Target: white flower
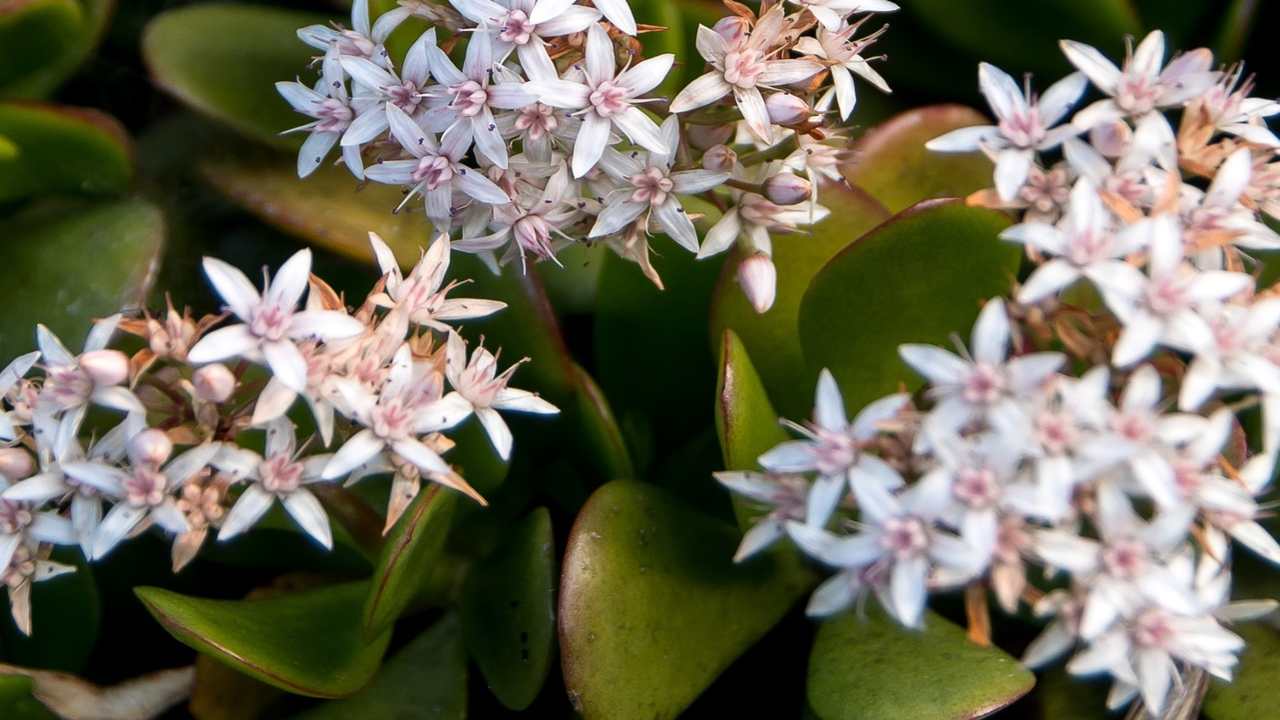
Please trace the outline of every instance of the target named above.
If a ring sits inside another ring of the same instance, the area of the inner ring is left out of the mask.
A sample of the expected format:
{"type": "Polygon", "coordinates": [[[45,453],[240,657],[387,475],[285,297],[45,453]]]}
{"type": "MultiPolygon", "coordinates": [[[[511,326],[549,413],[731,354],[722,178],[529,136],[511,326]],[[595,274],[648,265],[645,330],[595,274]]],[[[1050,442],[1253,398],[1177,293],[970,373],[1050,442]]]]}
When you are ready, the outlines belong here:
{"type": "Polygon", "coordinates": [[[429,49],[436,49],[434,30],[428,30],[414,43],[406,55],[405,63],[399,74],[361,58],[344,57],[340,60],[342,67],[352,78],[355,84],[353,102],[360,112],[341,137],[343,147],[359,147],[375,140],[388,130],[388,108],[394,107],[416,118],[427,114],[426,91],[430,73],[429,49]]]}
{"type": "Polygon", "coordinates": [[[742,41],[731,44],[720,34],[702,25],[698,28],[696,42],[698,51],[714,69],[688,84],[673,100],[670,107],[672,113],[681,113],[700,108],[732,93],[747,125],[758,138],[769,143],[774,142],[774,134],[761,89],[800,82],[820,72],[823,66],[807,59],[768,59],[786,25],[784,11],[780,5],[775,5],[760,18],[748,36],[742,41]]]}
{"type": "Polygon", "coordinates": [[[726,471],[714,473],[715,479],[727,488],[750,501],[766,506],[768,510],[744,536],[734,556],[734,562],[741,562],[765,550],[786,534],[786,522],[804,520],[811,484],[801,475],[780,475],[749,472],[726,471]]]}
{"type": "Polygon", "coordinates": [[[593,0],[593,3],[613,26],[625,34],[634,36],[639,32],[631,9],[628,0],[593,0]]]}
{"type": "Polygon", "coordinates": [[[235,480],[250,482],[222,521],[218,534],[218,541],[227,540],[249,529],[268,511],[277,499],[302,529],[328,550],[332,547],[332,535],[328,518],[318,499],[307,489],[306,485],[321,481],[321,473],[331,457],[328,453],[299,457],[294,425],[286,418],[280,418],[267,425],[265,452],[262,456],[251,450],[234,446],[226,446],[211,460],[214,467],[233,476],[235,480]]]}
{"type": "Polygon", "coordinates": [[[1185,410],[1196,410],[1218,389],[1255,389],[1270,394],[1280,392],[1280,367],[1270,340],[1280,326],[1280,299],[1256,299],[1249,304],[1226,304],[1205,313],[1209,331],[1205,337],[1206,342],[1194,347],[1194,356],[1184,377],[1179,396],[1179,406],[1185,410]]]}
{"type": "Polygon", "coordinates": [[[461,163],[471,141],[471,127],[461,123],[450,126],[438,145],[432,133],[428,132],[396,106],[389,104],[386,109],[392,135],[415,159],[382,161],[366,170],[367,178],[381,183],[412,186],[404,202],[421,193],[424,198],[427,217],[433,221],[438,231],[447,231],[451,222],[454,190],[482,203],[501,204],[509,202],[507,194],[479,171],[461,163]]]}
{"type": "Polygon", "coordinates": [[[899,413],[909,400],[907,394],[895,394],[870,403],[857,414],[852,423],[847,419],[842,396],[834,378],[828,370],[822,369],[817,384],[813,422],[809,426],[787,423],[790,428],[804,435],[806,439],[783,442],[760,456],[759,464],[772,473],[799,473],[818,472],[818,477],[808,495],[806,518],[807,524],[817,527],[825,526],[842,497],[847,493],[850,472],[863,463],[881,463],[879,459],[862,452],[881,432],[881,425],[899,413]]]}
{"type": "Polygon", "coordinates": [[[1240,63],[1223,74],[1219,80],[1209,91],[1189,105],[1189,112],[1194,112],[1196,108],[1202,108],[1217,131],[1235,136],[1250,143],[1271,148],[1280,147],[1280,138],[1267,128],[1264,119],[1280,113],[1280,103],[1272,99],[1249,97],[1253,89],[1253,78],[1244,76],[1244,64],[1240,63]]]}
{"type": "Polygon", "coordinates": [[[597,23],[588,29],[585,47],[585,69],[572,71],[570,80],[534,76],[526,85],[543,105],[580,111],[582,123],[574,145],[572,168],[575,177],[582,177],[597,163],[609,141],[611,128],[615,127],[634,143],[651,151],[673,152],[674,148],[666,148],[657,125],[635,105],[641,96],[656,87],[666,76],[674,61],[674,54],[664,54],[641,62],[617,74],[614,46],[606,31],[597,23]]]}
{"type": "Polygon", "coordinates": [[[44,553],[30,546],[22,545],[14,550],[0,570],[0,583],[6,586],[12,617],[19,631],[28,636],[32,633],[31,614],[31,592],[33,583],[47,580],[75,571],[75,567],[43,559],[44,553]]]}
{"type": "MultiPolygon", "coordinates": [[[[37,503],[3,497],[0,501],[0,567],[7,566],[18,550],[25,545],[32,546],[42,543],[65,545],[77,544],[76,534],[71,522],[53,510],[42,510],[37,503]]],[[[8,480],[0,479],[0,491],[7,492],[11,487],[8,480]]]]}
{"type": "Polygon", "coordinates": [[[297,37],[308,45],[327,52],[332,48],[342,55],[366,59],[384,67],[389,65],[389,56],[383,44],[386,39],[404,17],[399,17],[395,23],[379,21],[371,29],[368,0],[353,0],[351,17],[352,29],[347,29],[340,26],[312,25],[297,30],[297,37]]]}
{"type": "MultiPolygon", "coordinates": [[[[1168,452],[1168,461],[1172,468],[1174,483],[1179,500],[1210,513],[1218,513],[1236,518],[1253,518],[1259,510],[1246,484],[1224,476],[1218,462],[1220,454],[1229,441],[1235,419],[1231,409],[1223,408],[1211,414],[1208,420],[1198,424],[1200,430],[1186,442],[1168,452]]],[[[1242,479],[1257,470],[1247,465],[1248,472],[1241,470],[1242,479]]]]}
{"type": "Polygon", "coordinates": [[[961,128],[929,141],[925,146],[931,150],[945,152],[965,152],[981,149],[994,156],[996,189],[1000,198],[1006,202],[1012,201],[1025,183],[1038,151],[1050,150],[1081,130],[1070,125],[1054,127],[1080,98],[1086,87],[1086,77],[1080,73],[1074,73],[1054,84],[1038,99],[1023,92],[1009,75],[993,65],[982,63],[979,67],[979,86],[997,119],[997,125],[961,128]]]}
{"type": "MultiPolygon", "coordinates": [[[[336,49],[332,49],[325,55],[322,65],[322,75],[313,89],[300,82],[276,82],[276,90],[297,111],[316,120],[286,132],[306,131],[309,135],[298,153],[297,171],[300,178],[305,178],[316,170],[353,121],[355,113],[346,89],[344,72],[339,62],[336,49]]],[[[358,145],[347,145],[342,147],[343,159],[349,170],[359,179],[363,174],[363,163],[358,145]]]]}
{"type": "MultiPolygon", "coordinates": [[[[13,359],[0,373],[0,398],[7,398],[40,358],[40,351],[33,351],[13,359]]],[[[8,443],[18,438],[17,428],[26,422],[12,410],[4,410],[0,407],[0,442],[8,443]]]]}
{"type": "Polygon", "coordinates": [[[950,498],[940,516],[948,525],[957,529],[964,540],[985,565],[995,552],[1000,540],[1002,512],[1010,505],[1005,489],[1015,479],[1022,450],[997,434],[988,433],[972,438],[934,438],[930,444],[939,463],[919,480],[921,492],[950,498]]]}
{"type": "Polygon", "coordinates": [[[514,49],[526,71],[530,64],[542,62],[540,58],[530,57],[536,54],[547,55],[543,39],[582,32],[602,16],[596,9],[574,4],[571,0],[449,0],[466,17],[480,26],[477,33],[492,33],[494,59],[501,64],[514,49]]]}
{"type": "MultiPolygon", "coordinates": [[[[851,39],[860,25],[856,24],[841,28],[819,27],[815,37],[803,36],[796,43],[794,51],[824,60],[830,72],[833,85],[817,102],[816,109],[823,111],[829,109],[833,99],[838,103],[841,119],[847,120],[856,106],[856,91],[852,74],[858,75],[883,92],[892,93],[889,85],[860,53],[875,40],[885,28],[865,38],[851,39]]],[[[820,9],[809,3],[811,11],[820,9]]]]}
{"type": "Polygon", "coordinates": [[[558,408],[530,391],[508,387],[508,382],[520,363],[513,364],[501,373],[497,372],[497,356],[482,347],[475,349],[468,360],[465,342],[456,332],[450,331],[446,347],[446,374],[450,384],[455,389],[442,401],[453,408],[462,409],[463,417],[473,412],[485,430],[499,456],[505,461],[510,457],[513,436],[498,411],[511,411],[541,414],[559,414],[558,408]]]}
{"type": "Polygon", "coordinates": [[[1130,48],[1121,70],[1095,48],[1076,41],[1061,40],[1061,47],[1068,60],[1089,78],[1097,88],[1109,97],[1094,103],[1078,113],[1071,122],[1077,127],[1086,130],[1108,122],[1125,118],[1138,118],[1162,108],[1180,105],[1208,91],[1217,80],[1219,74],[1209,69],[1213,60],[1211,51],[1201,48],[1177,56],[1164,67],[1165,43],[1164,33],[1156,29],[1147,35],[1136,49],[1130,48]]]}
{"type": "Polygon", "coordinates": [[[1181,186],[1181,213],[1183,221],[1185,241],[1197,248],[1211,248],[1233,245],[1252,250],[1280,250],[1280,236],[1258,218],[1254,210],[1239,202],[1249,184],[1252,168],[1252,152],[1247,148],[1239,148],[1222,163],[1206,191],[1187,184],[1181,186]]]}
{"type": "Polygon", "coordinates": [[[402,275],[399,264],[390,248],[376,233],[370,232],[369,237],[376,259],[386,280],[384,292],[373,299],[379,305],[406,313],[410,321],[441,332],[449,331],[448,323],[487,317],[506,308],[506,303],[494,300],[471,298],[448,298],[447,294],[460,283],[444,284],[450,262],[451,243],[447,235],[439,235],[406,277],[402,275]]]}
{"type": "Polygon", "coordinates": [[[1137,207],[1147,207],[1152,203],[1154,192],[1149,184],[1148,171],[1157,157],[1171,168],[1176,166],[1176,147],[1169,126],[1161,120],[1153,121],[1146,118],[1139,121],[1136,131],[1132,131],[1123,123],[1101,126],[1107,130],[1123,128],[1116,133],[1121,135],[1122,149],[1114,164],[1101,154],[1094,146],[1073,137],[1065,140],[1062,147],[1064,159],[1080,178],[1086,178],[1100,191],[1109,192],[1137,207]],[[1168,156],[1171,152],[1175,157],[1171,164],[1168,156]]]}
{"type": "Polygon", "coordinates": [[[306,339],[336,340],[353,336],[363,331],[364,324],[341,312],[316,310],[297,311],[298,303],[306,289],[311,265],[311,252],[304,249],[293,255],[279,270],[274,280],[265,280],[263,292],[259,293],[241,271],[218,259],[207,257],[202,261],[205,273],[229,308],[243,323],[221,328],[206,335],[189,351],[188,360],[197,364],[219,361],[238,356],[252,361],[266,364],[285,386],[301,394],[307,390],[307,363],[296,343],[306,339]]]}
{"type": "Polygon", "coordinates": [[[838,30],[848,15],[855,13],[875,13],[894,12],[900,9],[898,5],[887,0],[790,0],[797,5],[809,11],[818,21],[825,30],[834,32],[838,30]]]}
{"type": "Polygon", "coordinates": [[[137,397],[128,389],[119,385],[128,379],[128,358],[121,351],[105,349],[121,319],[118,314],[95,323],[84,342],[84,352],[77,356],[72,354],[50,330],[42,324],[37,326],[37,338],[46,377],[38,396],[36,414],[59,418],[55,439],[51,445],[65,448],[76,435],[90,405],[94,404],[132,414],[143,414],[143,407],[137,397]]]}
{"type": "Polygon", "coordinates": [[[560,245],[573,241],[561,228],[569,227],[580,211],[573,202],[576,195],[576,186],[570,178],[568,168],[561,162],[541,190],[527,182],[518,186],[514,201],[493,207],[493,217],[488,224],[492,232],[485,236],[462,239],[455,246],[459,251],[473,253],[486,253],[510,244],[510,248],[500,261],[505,264],[519,257],[522,273],[527,271],[526,257],[531,254],[536,259],[556,259],[553,234],[561,236],[560,245]]]}
{"type": "MultiPolygon", "coordinates": [[[[739,239],[747,251],[772,257],[771,235],[797,231],[802,226],[816,224],[831,214],[829,209],[812,201],[782,207],[756,193],[734,189],[732,193],[735,202],[706,233],[697,255],[697,259],[704,259],[728,250],[739,239]]],[[[780,163],[755,167],[742,173],[741,179],[751,182],[762,182],[769,174],[777,172],[780,163]]]]}
{"type": "MultiPolygon", "coordinates": [[[[600,167],[623,186],[609,195],[588,236],[592,238],[613,235],[643,215],[642,223],[647,232],[649,220],[655,220],[662,230],[680,245],[694,253],[698,252],[698,241],[695,229],[677,195],[696,195],[723,184],[731,175],[726,172],[714,172],[700,169],[671,172],[673,152],[649,152],[644,162],[634,153],[626,155],[607,149],[600,167]]],[[[679,119],[674,114],[665,120],[661,128],[663,145],[673,150],[678,147],[679,119]]]]}

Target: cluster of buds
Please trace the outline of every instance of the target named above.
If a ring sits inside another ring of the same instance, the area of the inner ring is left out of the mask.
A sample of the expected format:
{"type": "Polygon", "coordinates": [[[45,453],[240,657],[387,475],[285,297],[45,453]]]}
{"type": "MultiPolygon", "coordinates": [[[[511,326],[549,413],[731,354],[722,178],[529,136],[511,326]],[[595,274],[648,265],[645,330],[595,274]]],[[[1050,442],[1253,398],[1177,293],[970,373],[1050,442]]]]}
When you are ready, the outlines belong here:
{"type": "Polygon", "coordinates": [[[320,79],[313,85],[283,81],[276,86],[293,108],[315,120],[295,130],[309,133],[297,160],[300,177],[313,172],[337,144],[344,164],[357,179],[406,187],[405,204],[419,196],[435,232],[450,233],[456,250],[479,254],[496,273],[501,265],[552,260],[568,244],[601,242],[638,265],[657,286],[662,282],[650,262],[649,232],[660,231],[701,259],[740,245],[746,258],[738,279],[759,313],[771,307],[776,287],[770,236],[800,231],[829,213],[817,203],[820,183],[838,179],[843,143],[835,128],[855,109],[854,74],[887,93],[889,87],[862,54],[883,30],[857,35],[872,14],[898,9],[886,0],[802,0],[792,13],[778,0],[762,3],[759,14],[732,0],[724,0],[731,13],[712,27],[699,26],[696,45],[709,70],[668,100],[652,95],[676,62],[672,53],[642,59],[637,33],[661,30],[637,24],[625,0],[596,1],[594,7],[563,0],[450,0],[451,6],[406,1],[371,24],[366,0],[353,2],[352,29],[313,27],[300,29],[299,38],[322,51],[320,79]],[[391,31],[413,15],[431,23],[396,67],[383,43],[391,31]],[[694,222],[705,215],[700,208],[719,211],[721,218],[701,234],[694,222]],[[462,57],[461,67],[449,55],[455,48],[462,57]]]}
{"type": "Polygon", "coordinates": [[[445,284],[451,244],[447,236],[437,238],[406,277],[382,239],[369,235],[383,275],[360,307],[351,312],[334,289],[312,274],[310,250],[297,252],[259,289],[238,269],[211,257],[204,260],[205,274],[224,302],[227,314],[196,319],[169,306],[165,318],[115,316],[96,322],[79,354],[71,351],[43,325],[36,328],[39,350],[17,358],[0,375],[0,575],[7,587],[15,624],[29,635],[31,584],[75,569],[47,559],[54,545],[78,546],[89,562],[106,556],[123,540],[155,527],[173,537],[173,571],[192,561],[212,530],[221,542],[245,532],[279,502],[300,528],[324,548],[332,547],[331,527],[322,500],[345,477],[347,485],[376,474],[393,476],[385,530],[393,526],[426,479],[486,502],[442,456],[454,443],[444,434],[474,414],[504,461],[512,450],[512,435],[498,411],[552,414],[558,410],[535,394],[507,385],[519,363],[500,371],[496,355],[482,347],[472,348],[448,323],[487,316],[504,308],[501,302],[447,297],[458,283],[445,284]],[[316,427],[315,437],[299,442],[295,425],[287,415],[301,397],[316,427]],[[131,355],[109,346],[118,331],[140,337],[145,345],[131,355]],[[87,416],[94,406],[119,419],[103,434],[87,416]]]}
{"type": "Polygon", "coordinates": [[[1231,602],[1233,544],[1280,565],[1280,546],[1260,523],[1280,444],[1280,301],[1273,288],[1257,287],[1251,250],[1280,248],[1280,238],[1262,222],[1280,191],[1275,170],[1280,142],[1264,124],[1280,104],[1250,97],[1239,68],[1216,71],[1208,49],[1177,55],[1166,66],[1163,35],[1156,31],[1131,50],[1120,68],[1093,48],[1066,40],[1061,47],[1078,70],[1037,98],[993,66],[982,64],[978,79],[998,124],[954,131],[928,144],[937,151],[983,151],[995,161],[994,188],[971,196],[969,203],[1010,210],[1018,220],[1001,237],[1024,246],[1035,269],[1008,299],[990,299],[980,313],[968,348],[957,353],[928,345],[903,345],[900,358],[927,381],[924,391],[874,401],[849,421],[834,378],[821,374],[812,424],[790,426],[802,436],[760,456],[763,472],[727,472],[718,477],[728,488],[768,508],[743,541],[738,557],[748,557],[782,538],[837,573],[815,591],[807,608],[812,615],[832,614],[873,595],[904,626],[920,626],[928,592],[964,588],[973,631],[988,628],[987,590],[1010,615],[1026,607],[1049,623],[1023,659],[1037,668],[1075,650],[1065,668],[1075,675],[1107,674],[1114,680],[1107,704],[1115,710],[1138,698],[1156,717],[1172,704],[1190,670],[1230,680],[1245,643],[1228,625],[1274,612],[1274,601],[1231,602]],[[1250,441],[1237,415],[1260,405],[1262,431],[1250,441]],[[1103,96],[1062,124],[1091,84],[1103,96]],[[1177,132],[1169,114],[1182,112],[1177,132]]]}

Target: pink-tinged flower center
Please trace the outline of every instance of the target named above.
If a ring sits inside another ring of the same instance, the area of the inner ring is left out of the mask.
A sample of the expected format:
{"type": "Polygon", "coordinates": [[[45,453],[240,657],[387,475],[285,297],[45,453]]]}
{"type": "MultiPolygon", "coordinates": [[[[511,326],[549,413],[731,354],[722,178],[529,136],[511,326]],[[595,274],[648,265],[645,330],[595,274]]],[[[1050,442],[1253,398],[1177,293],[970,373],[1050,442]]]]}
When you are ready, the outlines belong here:
{"type": "Polygon", "coordinates": [[[1121,413],[1114,417],[1111,422],[1112,429],[1125,440],[1136,443],[1143,443],[1151,437],[1154,431],[1151,418],[1145,413],[1121,413]]]}
{"type": "Polygon", "coordinates": [[[1163,277],[1153,280],[1147,290],[1147,303],[1153,312],[1159,315],[1170,315],[1187,307],[1190,303],[1190,299],[1187,284],[1177,277],[1163,277]]]}
{"type": "Polygon", "coordinates": [[[1068,202],[1071,188],[1068,175],[1063,169],[1056,167],[1046,172],[1032,166],[1025,184],[1019,191],[1019,196],[1031,208],[1043,215],[1057,216],[1059,210],[1068,202]]]}
{"type": "Polygon", "coordinates": [[[1137,540],[1129,539],[1123,539],[1110,544],[1102,551],[1102,562],[1108,574],[1118,578],[1131,579],[1136,578],[1146,569],[1149,555],[1146,546],[1137,540]]]}
{"type": "Polygon", "coordinates": [[[93,383],[91,378],[76,365],[65,365],[48,368],[45,382],[42,391],[43,396],[50,399],[60,407],[65,409],[79,406],[86,402],[93,390],[93,383]]]}
{"type": "Polygon", "coordinates": [[[1248,336],[1244,328],[1225,317],[1217,317],[1210,322],[1210,326],[1216,347],[1221,355],[1230,355],[1242,351],[1248,346],[1248,336]]]}
{"type": "Polygon", "coordinates": [[[1015,147],[1026,149],[1033,149],[1043,140],[1046,134],[1046,129],[1041,119],[1036,105],[1032,105],[1023,112],[1016,112],[1012,115],[1001,119],[999,123],[999,128],[1003,136],[1015,147]]]}
{"type": "Polygon", "coordinates": [[[607,117],[624,112],[631,106],[628,100],[628,92],[626,88],[610,80],[605,80],[595,87],[590,94],[588,99],[590,104],[598,115],[607,117]]]}
{"type": "Polygon", "coordinates": [[[992,506],[1000,495],[1000,487],[994,472],[987,468],[975,467],[967,467],[957,471],[953,488],[954,496],[963,503],[973,508],[982,508],[992,506]]]}
{"type": "Polygon", "coordinates": [[[1173,464],[1174,478],[1175,487],[1183,497],[1191,497],[1197,492],[1203,481],[1204,475],[1199,464],[1186,461],[1180,461],[1173,464]]]}
{"type": "Polygon", "coordinates": [[[1071,451],[1078,439],[1078,434],[1076,426],[1071,417],[1065,413],[1050,411],[1043,411],[1036,416],[1034,422],[1039,441],[1044,450],[1051,455],[1063,455],[1071,451]]]}
{"type": "Polygon", "coordinates": [[[340,54],[371,59],[377,47],[370,38],[353,30],[343,30],[337,44],[340,54]]]}
{"type": "Polygon", "coordinates": [[[963,385],[963,396],[966,401],[973,404],[992,404],[998,400],[1005,388],[1005,380],[999,369],[990,365],[980,363],[973,366],[963,385]]]}
{"type": "Polygon", "coordinates": [[[1126,73],[1120,78],[1115,97],[1115,102],[1123,110],[1132,115],[1143,115],[1154,109],[1161,91],[1161,87],[1158,81],[1154,81],[1143,75],[1126,73]]]}
{"type": "Polygon", "coordinates": [[[559,122],[552,107],[538,103],[519,109],[515,122],[516,129],[527,133],[530,139],[538,140],[545,136],[549,136],[557,129],[559,122]]]}
{"type": "Polygon", "coordinates": [[[662,205],[673,188],[673,182],[662,169],[650,166],[643,171],[632,176],[629,180],[635,189],[632,194],[631,201],[639,203],[648,203],[654,206],[662,205]]]}
{"type": "Polygon", "coordinates": [[[1134,642],[1141,646],[1149,648],[1164,648],[1172,641],[1175,635],[1175,631],[1166,613],[1155,608],[1144,612],[1138,617],[1133,626],[1132,635],[1134,642]]]}
{"type": "Polygon", "coordinates": [[[516,9],[508,12],[501,23],[499,37],[502,41],[519,45],[523,45],[528,43],[535,29],[535,25],[529,21],[528,15],[524,11],[516,9]]]}
{"type": "Polygon", "coordinates": [[[725,81],[731,85],[745,89],[754,88],[766,65],[763,54],[759,50],[748,48],[734,50],[727,53],[724,59],[724,69],[723,74],[725,81]]]}
{"type": "Polygon", "coordinates": [[[853,465],[858,456],[859,448],[855,439],[846,432],[834,432],[818,428],[815,429],[816,441],[811,450],[816,468],[822,475],[830,476],[844,473],[853,465]]]}
{"type": "Polygon", "coordinates": [[[928,536],[926,528],[923,522],[917,518],[911,517],[888,518],[883,525],[883,532],[880,538],[881,545],[898,559],[907,559],[918,555],[928,547],[928,536]]]}
{"type": "Polygon", "coordinates": [[[1139,204],[1147,193],[1145,180],[1139,171],[1119,171],[1105,178],[1102,184],[1103,189],[1115,194],[1133,204],[1139,204]]]}
{"type": "Polygon", "coordinates": [[[258,337],[272,342],[281,340],[286,336],[292,320],[292,310],[273,303],[264,303],[255,307],[252,312],[249,327],[251,333],[258,337]]]}
{"type": "Polygon", "coordinates": [[[319,104],[316,112],[317,124],[313,130],[320,132],[337,132],[347,129],[353,117],[353,112],[346,103],[334,98],[327,98],[319,104]]]}
{"type": "Polygon", "coordinates": [[[299,488],[304,468],[302,463],[294,462],[290,456],[282,453],[265,460],[259,467],[259,474],[263,488],[269,492],[277,494],[286,494],[294,492],[299,488]]]}
{"type": "Polygon", "coordinates": [[[471,360],[463,371],[455,389],[474,405],[481,408],[490,407],[496,399],[499,392],[504,389],[510,376],[510,371],[497,375],[497,358],[483,347],[473,353],[471,360]]]}
{"type": "Polygon", "coordinates": [[[1080,228],[1075,230],[1070,237],[1068,251],[1069,261],[1078,266],[1086,266],[1107,259],[1111,245],[1111,236],[1107,233],[1098,228],[1080,228]]]}
{"type": "Polygon", "coordinates": [[[166,476],[157,470],[145,467],[137,467],[123,481],[124,498],[131,506],[138,507],[157,506],[163,502],[166,494],[167,480],[166,476]]]}
{"type": "Polygon", "coordinates": [[[452,164],[448,157],[441,155],[428,155],[421,158],[411,176],[414,181],[424,183],[425,189],[429,191],[448,185],[452,180],[454,173],[452,164]]]}
{"type": "Polygon", "coordinates": [[[461,115],[465,117],[473,117],[480,114],[487,106],[488,96],[486,88],[475,80],[469,80],[451,87],[450,91],[453,95],[452,107],[461,115]]]}
{"type": "Polygon", "coordinates": [[[540,258],[551,258],[554,254],[550,244],[551,232],[549,224],[541,215],[531,213],[523,216],[513,224],[512,229],[514,235],[522,250],[529,252],[540,258]]]}
{"type": "Polygon", "coordinates": [[[4,500],[0,500],[0,533],[11,535],[17,534],[32,524],[34,517],[28,504],[4,500]]]}
{"type": "Polygon", "coordinates": [[[414,413],[397,398],[391,398],[375,406],[371,414],[371,429],[378,437],[388,440],[398,440],[409,436],[412,430],[414,413]]]}
{"type": "Polygon", "coordinates": [[[413,82],[405,81],[403,85],[387,87],[386,91],[389,101],[409,115],[413,114],[417,109],[422,99],[419,89],[413,82]]]}

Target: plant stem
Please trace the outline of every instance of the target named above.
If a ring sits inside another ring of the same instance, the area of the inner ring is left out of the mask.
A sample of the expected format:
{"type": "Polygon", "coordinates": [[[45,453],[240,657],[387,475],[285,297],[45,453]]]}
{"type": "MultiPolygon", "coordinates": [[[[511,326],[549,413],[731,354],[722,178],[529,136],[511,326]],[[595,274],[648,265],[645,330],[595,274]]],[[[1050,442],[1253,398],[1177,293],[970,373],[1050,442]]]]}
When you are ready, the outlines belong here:
{"type": "Polygon", "coordinates": [[[769,148],[748,154],[739,158],[740,164],[745,167],[763,163],[785,157],[793,152],[799,147],[797,137],[793,135],[769,148]]]}

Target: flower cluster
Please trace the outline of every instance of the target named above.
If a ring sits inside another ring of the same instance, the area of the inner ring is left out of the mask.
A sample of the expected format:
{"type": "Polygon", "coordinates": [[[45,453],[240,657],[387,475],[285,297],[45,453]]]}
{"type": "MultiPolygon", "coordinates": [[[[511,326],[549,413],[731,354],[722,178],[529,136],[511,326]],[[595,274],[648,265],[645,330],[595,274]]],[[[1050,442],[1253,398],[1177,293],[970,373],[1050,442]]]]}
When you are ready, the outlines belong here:
{"type": "Polygon", "coordinates": [[[351,312],[333,289],[310,273],[310,250],[295,253],[259,291],[242,272],[220,260],[205,258],[204,271],[229,312],[197,319],[170,306],[162,317],[112,317],[96,322],[80,353],[72,352],[43,325],[36,328],[39,350],[16,359],[0,373],[0,570],[18,628],[29,634],[31,584],[75,569],[48,559],[54,545],[79,546],[86,560],[99,560],[124,540],[154,526],[173,537],[172,561],[175,573],[193,559],[211,532],[223,541],[247,531],[278,501],[302,530],[327,549],[333,541],[322,499],[340,491],[335,481],[351,483],[379,473],[393,478],[385,525],[389,531],[426,479],[486,502],[442,456],[454,443],[443,433],[475,414],[501,458],[509,457],[513,437],[498,411],[556,414],[556,408],[533,393],[508,386],[518,363],[500,371],[496,355],[482,347],[472,349],[448,323],[490,315],[504,308],[502,302],[447,297],[457,283],[445,284],[451,242],[439,236],[406,277],[389,249],[375,234],[370,236],[383,275],[362,305],[351,312]],[[310,412],[294,412],[299,422],[315,423],[315,436],[300,442],[289,412],[301,397],[310,412]],[[109,346],[117,333],[137,336],[143,347],[131,355],[109,346]]]}
{"type": "Polygon", "coordinates": [[[873,595],[901,624],[920,626],[928,592],[967,586],[967,608],[976,628],[985,627],[986,589],[1010,615],[1025,606],[1050,623],[1026,651],[1024,662],[1037,668],[1073,651],[1068,672],[1109,675],[1114,682],[1107,704],[1116,709],[1139,697],[1152,715],[1167,707],[1192,667],[1229,681],[1245,642],[1227,626],[1274,611],[1274,601],[1230,603],[1232,543],[1280,565],[1280,546],[1260,523],[1280,444],[1280,299],[1247,271],[1258,265],[1250,251],[1280,247],[1261,215],[1277,211],[1279,141],[1264,124],[1280,104],[1252,97],[1240,67],[1215,71],[1210,51],[1200,49],[1165,60],[1164,37],[1156,31],[1136,46],[1119,68],[1094,48],[1065,40],[1062,50],[1079,70],[1037,97],[994,66],[980,66],[979,84],[996,117],[996,125],[959,129],[928,143],[937,151],[983,151],[995,161],[994,188],[969,197],[970,204],[1007,209],[1018,219],[1001,237],[1024,246],[1034,269],[1008,300],[993,298],[981,310],[967,350],[904,344],[899,357],[927,382],[923,391],[874,401],[849,421],[834,378],[822,372],[811,424],[790,426],[802,436],[760,456],[763,472],[725,472],[720,482],[768,510],[743,539],[738,558],[750,556],[785,536],[807,555],[837,571],[809,600],[810,615],[832,614],[873,595]],[[1262,430],[1250,439],[1237,415],[1261,405],[1262,430]],[[1103,97],[1071,116],[1090,85],[1103,97]]]}
{"type": "Polygon", "coordinates": [[[316,26],[300,29],[299,38],[323,52],[318,82],[278,82],[279,92],[297,111],[315,119],[296,130],[309,133],[297,160],[302,178],[320,166],[336,144],[343,162],[356,178],[406,188],[404,204],[419,196],[435,232],[451,233],[458,251],[480,254],[491,268],[554,259],[569,244],[602,242],[639,266],[656,285],[662,282],[650,263],[649,232],[660,231],[701,259],[740,245],[745,258],[737,278],[759,313],[771,307],[777,285],[770,237],[794,232],[825,217],[828,211],[816,202],[820,183],[837,178],[843,151],[834,124],[849,117],[856,102],[854,74],[887,93],[888,86],[863,54],[882,32],[858,33],[872,14],[898,9],[886,0],[802,0],[792,13],[780,2],[765,2],[758,13],[732,0],[724,0],[731,13],[712,27],[699,26],[695,40],[708,71],[667,100],[655,94],[676,62],[672,53],[642,59],[637,33],[658,29],[637,24],[625,0],[596,1],[594,7],[567,0],[450,0],[451,5],[407,1],[370,24],[367,0],[353,2],[351,29],[316,26]],[[412,16],[431,23],[396,66],[384,44],[390,33],[412,16]],[[695,223],[711,212],[720,220],[700,232],[695,223]]]}

